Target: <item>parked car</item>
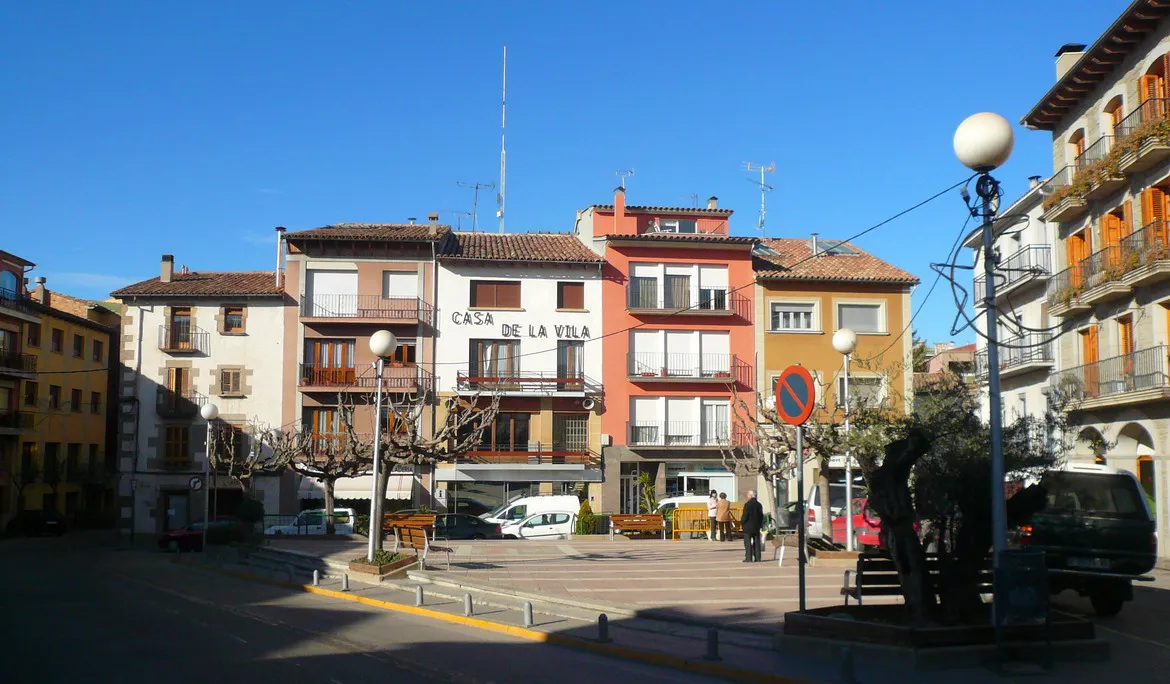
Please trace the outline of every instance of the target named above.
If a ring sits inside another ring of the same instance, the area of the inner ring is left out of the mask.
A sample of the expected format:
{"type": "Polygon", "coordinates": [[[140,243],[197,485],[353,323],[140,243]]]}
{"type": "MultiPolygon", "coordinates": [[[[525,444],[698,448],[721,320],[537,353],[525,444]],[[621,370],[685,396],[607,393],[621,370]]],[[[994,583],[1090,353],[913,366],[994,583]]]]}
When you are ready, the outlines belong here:
{"type": "Polygon", "coordinates": [[[1152,570],[1156,562],[1157,542],[1154,520],[1139,482],[1132,472],[1100,465],[1070,464],[1059,469],[1046,472],[1037,483],[1017,493],[1007,502],[1010,527],[1009,542],[1014,548],[1043,550],[1049,572],[1049,584],[1052,594],[1069,588],[1088,598],[1099,616],[1116,616],[1125,602],[1133,599],[1132,582],[1152,570]]]}
{"type": "Polygon", "coordinates": [[[496,523],[487,522],[475,516],[463,514],[444,514],[436,516],[435,527],[435,536],[452,540],[501,539],[503,535],[501,526],[496,523]]]}
{"type": "MultiPolygon", "coordinates": [[[[265,530],[265,535],[310,535],[327,534],[325,509],[310,509],[301,512],[291,521],[285,524],[269,526],[265,530]]],[[[335,508],[333,518],[335,534],[353,534],[356,517],[355,509],[349,508],[335,508]]]]}
{"type": "Polygon", "coordinates": [[[67,525],[64,517],[54,510],[48,509],[44,510],[29,510],[23,511],[7,523],[6,530],[7,534],[14,535],[39,536],[60,536],[66,533],[67,525]]]}
{"type": "MultiPolygon", "coordinates": [[[[881,523],[880,517],[868,505],[866,498],[854,499],[853,506],[853,524],[854,550],[863,550],[867,547],[882,547],[880,539],[881,523]]],[[[835,518],[832,523],[832,539],[834,543],[845,545],[847,537],[847,518],[842,515],[835,518]]]]}
{"type": "Polygon", "coordinates": [[[576,512],[562,511],[553,511],[533,515],[502,527],[503,538],[528,539],[569,539],[574,530],[576,516],[576,512]]]}
{"type": "MultiPolygon", "coordinates": [[[[200,551],[203,547],[203,521],[197,521],[184,527],[166,532],[158,539],[158,544],[161,549],[172,551],[200,551]]],[[[209,542],[214,543],[218,540],[227,540],[238,534],[242,540],[244,528],[242,524],[236,517],[216,517],[211,521],[211,525],[207,531],[209,542]]]]}
{"type": "MultiPolygon", "coordinates": [[[[809,491],[805,504],[808,521],[808,529],[807,533],[810,539],[821,538],[831,531],[831,527],[821,520],[822,514],[820,506],[820,487],[814,483],[809,491]]],[[[835,482],[830,484],[830,516],[834,518],[844,513],[846,499],[844,482],[835,482]]],[[[853,489],[855,495],[864,494],[864,490],[855,485],[853,489]]]]}
{"type": "Polygon", "coordinates": [[[575,515],[580,507],[580,499],[575,495],[547,495],[522,497],[504,504],[489,512],[478,516],[482,519],[503,525],[524,520],[537,513],[554,511],[571,510],[575,515]]]}

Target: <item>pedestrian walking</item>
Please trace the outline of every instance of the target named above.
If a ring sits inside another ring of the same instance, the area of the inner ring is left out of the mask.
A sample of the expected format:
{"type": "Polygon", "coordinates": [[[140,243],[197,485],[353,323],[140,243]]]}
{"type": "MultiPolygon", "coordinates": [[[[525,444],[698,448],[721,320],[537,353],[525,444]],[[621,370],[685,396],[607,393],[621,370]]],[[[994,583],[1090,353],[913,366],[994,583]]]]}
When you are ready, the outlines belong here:
{"type": "Polygon", "coordinates": [[[718,525],[719,536],[721,541],[731,541],[731,524],[732,520],[731,509],[731,502],[727,500],[726,493],[720,493],[716,508],[716,521],[718,525]]]}
{"type": "Polygon", "coordinates": [[[712,541],[716,541],[716,535],[718,495],[716,490],[711,490],[709,499],[707,501],[707,512],[709,523],[708,537],[712,541]]]}
{"type": "Polygon", "coordinates": [[[747,500],[744,504],[741,521],[745,551],[745,558],[743,562],[760,562],[762,553],[761,544],[761,533],[763,522],[763,509],[754,491],[747,491],[747,500]]]}

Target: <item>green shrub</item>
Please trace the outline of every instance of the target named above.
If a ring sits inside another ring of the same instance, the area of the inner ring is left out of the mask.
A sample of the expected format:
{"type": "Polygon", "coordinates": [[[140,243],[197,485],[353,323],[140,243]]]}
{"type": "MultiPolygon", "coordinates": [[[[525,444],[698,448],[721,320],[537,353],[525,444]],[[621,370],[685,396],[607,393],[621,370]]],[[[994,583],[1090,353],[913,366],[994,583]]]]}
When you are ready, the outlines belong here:
{"type": "Polygon", "coordinates": [[[581,535],[593,534],[595,525],[595,517],[592,511],[589,501],[585,500],[581,504],[578,515],[576,526],[576,534],[581,535]]]}
{"type": "MultiPolygon", "coordinates": [[[[393,563],[408,557],[402,554],[396,554],[386,550],[383,549],[375,551],[373,565],[381,566],[393,563]]],[[[368,563],[366,556],[356,558],[352,559],[353,562],[368,563]]]]}
{"type": "Polygon", "coordinates": [[[237,518],[248,527],[252,527],[256,524],[264,520],[265,511],[263,503],[257,500],[246,497],[241,502],[236,513],[237,518]]]}

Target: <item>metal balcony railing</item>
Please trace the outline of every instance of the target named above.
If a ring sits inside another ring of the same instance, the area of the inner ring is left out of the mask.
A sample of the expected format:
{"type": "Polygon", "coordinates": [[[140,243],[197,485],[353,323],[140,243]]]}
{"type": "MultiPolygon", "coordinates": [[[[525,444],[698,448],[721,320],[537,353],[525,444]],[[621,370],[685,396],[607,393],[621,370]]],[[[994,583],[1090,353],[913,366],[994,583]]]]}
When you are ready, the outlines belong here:
{"type": "Polygon", "coordinates": [[[732,430],[729,422],[663,421],[635,421],[627,422],[628,442],[629,446],[652,446],[709,447],[732,446],[732,430]]]}
{"type": "Polygon", "coordinates": [[[163,325],[159,327],[159,338],[158,343],[159,349],[170,353],[203,354],[208,354],[210,349],[210,336],[208,332],[188,323],[173,323],[169,325],[163,325]]]}
{"type": "Polygon", "coordinates": [[[1086,168],[1102,160],[1108,153],[1112,147],[1114,139],[1113,135],[1107,135],[1100,138],[1087,148],[1073,161],[1078,171],[1086,168]]]}
{"type": "Polygon", "coordinates": [[[1132,392],[1155,389],[1170,389],[1170,379],[1167,375],[1167,345],[1159,345],[1154,347],[1102,360],[1070,369],[1061,373],[1061,380],[1072,379],[1079,388],[1079,398],[1088,400],[1123,395],[1132,392]]]}
{"type": "Polygon", "coordinates": [[[169,418],[185,418],[194,417],[202,406],[207,403],[207,397],[191,390],[175,390],[163,387],[158,387],[156,397],[156,412],[160,417],[169,418]]]}
{"type": "Polygon", "coordinates": [[[575,370],[562,372],[542,371],[522,371],[516,368],[507,374],[500,374],[498,370],[473,368],[457,371],[457,388],[462,391],[477,390],[519,393],[547,394],[555,392],[579,392],[592,394],[601,393],[601,384],[587,375],[575,370]]]}
{"type": "MultiPolygon", "coordinates": [[[[315,364],[300,364],[300,387],[326,387],[342,389],[365,390],[376,389],[377,384],[373,370],[365,369],[360,376],[356,367],[334,367],[315,364]]],[[[431,385],[432,374],[428,370],[416,365],[386,365],[383,371],[383,389],[387,391],[423,391],[431,385]]]]}
{"type": "Polygon", "coordinates": [[[1145,123],[1166,118],[1170,112],[1170,99],[1164,98],[1153,98],[1139,104],[1137,108],[1124,117],[1115,128],[1115,133],[1119,138],[1124,138],[1135,132],[1145,123]]]}
{"type": "Polygon", "coordinates": [[[0,288],[0,308],[5,308],[26,313],[35,313],[31,304],[19,292],[9,289],[0,288]]]}
{"type": "Polygon", "coordinates": [[[21,372],[32,373],[37,371],[37,358],[35,355],[18,353],[6,350],[0,349],[0,370],[8,369],[21,372]]]}
{"type": "Polygon", "coordinates": [[[658,286],[651,287],[643,284],[631,283],[626,288],[627,309],[634,311],[663,312],[680,312],[697,315],[735,315],[747,318],[751,315],[751,301],[741,294],[726,287],[700,287],[696,297],[689,289],[679,292],[658,286]]]}
{"type": "Polygon", "coordinates": [[[652,352],[629,352],[627,356],[627,376],[632,379],[659,379],[689,381],[708,380],[712,381],[737,382],[746,384],[750,382],[750,367],[733,354],[652,352]]]}
{"type": "Polygon", "coordinates": [[[417,297],[385,297],[378,295],[333,294],[307,295],[302,299],[301,314],[303,318],[353,318],[408,322],[420,321],[429,324],[433,322],[433,307],[417,297]]]}
{"type": "Polygon", "coordinates": [[[1137,231],[1121,239],[1122,258],[1124,263],[1131,268],[1136,268],[1162,260],[1170,258],[1170,238],[1168,234],[1166,222],[1162,220],[1157,220],[1149,223],[1137,231]]]}
{"type": "MultiPolygon", "coordinates": [[[[1042,333],[1029,333],[1024,335],[1013,337],[1000,341],[999,354],[999,367],[1001,371],[1023,366],[1040,363],[1052,363],[1054,359],[1050,334],[1042,333]]],[[[976,373],[981,377],[986,377],[988,373],[987,356],[987,350],[980,350],[976,356],[976,373]]]]}
{"type": "Polygon", "coordinates": [[[585,449],[574,450],[558,449],[546,444],[538,444],[533,448],[508,450],[483,446],[457,457],[457,463],[490,464],[568,465],[598,466],[601,460],[599,454],[585,449]]]}
{"type": "Polygon", "coordinates": [[[1067,165],[1055,173],[1043,183],[1043,187],[1041,193],[1046,196],[1051,194],[1059,188],[1065,186],[1071,185],[1074,175],[1077,170],[1076,165],[1067,165]]]}
{"type": "Polygon", "coordinates": [[[0,413],[0,429],[17,430],[29,430],[33,429],[35,420],[33,413],[25,411],[5,411],[0,413]]]}
{"type": "MultiPolygon", "coordinates": [[[[1002,273],[1003,281],[997,281],[997,289],[1005,289],[1026,278],[1038,276],[1047,276],[1051,274],[1052,266],[1052,260],[1051,247],[1047,245],[1031,245],[1026,246],[1009,256],[1000,260],[997,269],[1002,273]]],[[[975,299],[978,304],[986,295],[986,278],[976,278],[975,283],[975,299]]]]}

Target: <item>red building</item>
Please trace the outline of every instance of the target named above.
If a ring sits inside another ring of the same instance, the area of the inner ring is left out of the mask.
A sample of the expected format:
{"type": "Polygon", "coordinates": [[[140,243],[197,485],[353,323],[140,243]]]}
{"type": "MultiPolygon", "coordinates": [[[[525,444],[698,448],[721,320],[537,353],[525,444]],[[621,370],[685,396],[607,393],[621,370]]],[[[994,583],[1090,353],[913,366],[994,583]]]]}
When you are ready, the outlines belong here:
{"type": "Polygon", "coordinates": [[[732,475],[723,466],[721,452],[737,440],[733,414],[736,397],[749,407],[755,406],[752,249],[757,239],[729,235],[730,210],[718,208],[713,196],[705,208],[626,205],[624,188],[616,189],[613,205],[593,205],[580,212],[575,231],[579,238],[605,257],[603,284],[603,378],[605,410],[602,419],[604,474],[602,511],[634,512],[641,493],[636,481],[641,473],[649,473],[658,499],[671,494],[718,489],[734,499],[757,483],[754,477],[732,475]]]}

